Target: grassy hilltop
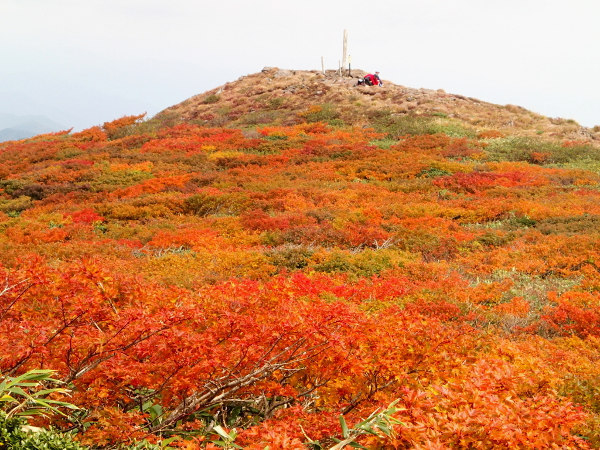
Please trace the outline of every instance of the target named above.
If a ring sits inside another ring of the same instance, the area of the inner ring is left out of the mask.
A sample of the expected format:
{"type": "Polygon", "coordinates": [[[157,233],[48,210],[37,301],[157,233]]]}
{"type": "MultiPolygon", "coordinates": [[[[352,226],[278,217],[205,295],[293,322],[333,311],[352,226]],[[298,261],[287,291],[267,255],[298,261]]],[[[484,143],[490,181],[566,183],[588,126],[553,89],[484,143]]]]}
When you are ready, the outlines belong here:
{"type": "Polygon", "coordinates": [[[585,128],[570,120],[547,118],[512,105],[502,106],[443,92],[404,87],[385,80],[384,87],[355,87],[356,79],[316,72],[268,68],[187,100],[145,121],[142,116],[125,117],[78,133],[55,133],[0,144],[0,341],[0,383],[25,374],[34,379],[20,391],[0,385],[0,443],[18,448],[46,439],[52,448],[342,448],[347,445],[380,448],[597,448],[600,444],[600,247],[600,130],[585,128]],[[22,432],[24,421],[48,431],[22,432]],[[34,404],[47,415],[24,411],[34,404]],[[54,371],[34,377],[38,369],[54,371]]]}

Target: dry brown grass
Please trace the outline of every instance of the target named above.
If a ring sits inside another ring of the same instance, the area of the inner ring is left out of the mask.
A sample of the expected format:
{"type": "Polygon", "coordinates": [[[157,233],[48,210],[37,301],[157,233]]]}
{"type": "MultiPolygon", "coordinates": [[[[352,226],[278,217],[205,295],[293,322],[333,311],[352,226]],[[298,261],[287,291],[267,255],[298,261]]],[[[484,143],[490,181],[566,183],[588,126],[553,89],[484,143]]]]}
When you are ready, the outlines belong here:
{"type": "Polygon", "coordinates": [[[307,111],[310,106],[328,104],[333,105],[339,113],[339,119],[348,125],[369,125],[367,110],[388,111],[391,115],[414,115],[435,116],[450,120],[478,134],[495,129],[504,135],[533,136],[550,139],[579,140],[600,144],[600,127],[586,128],[571,120],[545,117],[514,105],[498,105],[460,95],[450,94],[442,90],[416,89],[403,86],[384,80],[384,87],[356,86],[357,78],[367,73],[361,70],[353,70],[353,77],[341,77],[334,71],[327,71],[324,75],[319,71],[300,71],[265,68],[261,72],[245,76],[204,93],[198,95],[158,113],[157,118],[167,117],[178,122],[194,122],[209,126],[245,126],[252,125],[253,120],[244,120],[243,115],[250,114],[260,116],[259,112],[274,111],[255,120],[271,120],[273,124],[293,124],[302,112],[307,111]]]}

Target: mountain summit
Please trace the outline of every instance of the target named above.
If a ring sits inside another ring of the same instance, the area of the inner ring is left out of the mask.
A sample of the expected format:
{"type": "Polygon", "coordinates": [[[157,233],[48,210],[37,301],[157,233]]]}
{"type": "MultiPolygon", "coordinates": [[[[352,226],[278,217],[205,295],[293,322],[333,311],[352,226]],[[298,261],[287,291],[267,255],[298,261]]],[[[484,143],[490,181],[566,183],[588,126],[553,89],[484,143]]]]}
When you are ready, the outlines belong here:
{"type": "Polygon", "coordinates": [[[159,113],[156,118],[171,123],[190,122],[206,126],[245,127],[259,125],[292,125],[306,121],[307,117],[340,124],[359,126],[390,123],[408,117],[429,118],[439,127],[461,127],[476,133],[492,129],[508,135],[557,137],[564,139],[600,141],[600,129],[583,127],[573,120],[546,117],[515,105],[498,105],[461,95],[447,93],[443,90],[417,89],[404,86],[385,80],[384,86],[357,86],[357,79],[368,73],[359,69],[352,70],[352,76],[340,76],[337,71],[313,71],[287,70],[274,67],[265,67],[261,72],[245,76],[206,92],[190,98],[159,113]]]}

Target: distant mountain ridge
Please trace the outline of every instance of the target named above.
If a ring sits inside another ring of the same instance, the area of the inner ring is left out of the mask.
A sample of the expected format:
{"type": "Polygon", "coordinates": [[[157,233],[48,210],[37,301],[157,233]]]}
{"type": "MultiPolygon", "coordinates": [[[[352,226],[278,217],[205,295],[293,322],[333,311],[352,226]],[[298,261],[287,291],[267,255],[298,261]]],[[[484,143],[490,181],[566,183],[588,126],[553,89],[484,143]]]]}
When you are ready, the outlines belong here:
{"type": "Polygon", "coordinates": [[[63,130],[63,126],[43,115],[17,115],[5,113],[0,113],[0,142],[12,140],[18,140],[28,138],[40,134],[63,130]]]}

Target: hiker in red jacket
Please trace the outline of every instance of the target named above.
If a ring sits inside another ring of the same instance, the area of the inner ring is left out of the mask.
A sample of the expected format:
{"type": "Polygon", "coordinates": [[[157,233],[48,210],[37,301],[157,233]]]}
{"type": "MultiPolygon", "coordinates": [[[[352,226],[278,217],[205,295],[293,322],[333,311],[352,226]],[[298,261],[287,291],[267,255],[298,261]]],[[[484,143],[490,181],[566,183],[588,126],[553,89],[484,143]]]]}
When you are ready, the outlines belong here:
{"type": "Polygon", "coordinates": [[[379,76],[379,72],[378,71],[374,73],[376,74],[367,74],[363,79],[363,83],[361,83],[359,79],[359,85],[360,84],[367,84],[365,85],[371,86],[376,85],[383,86],[383,84],[379,76]]]}

